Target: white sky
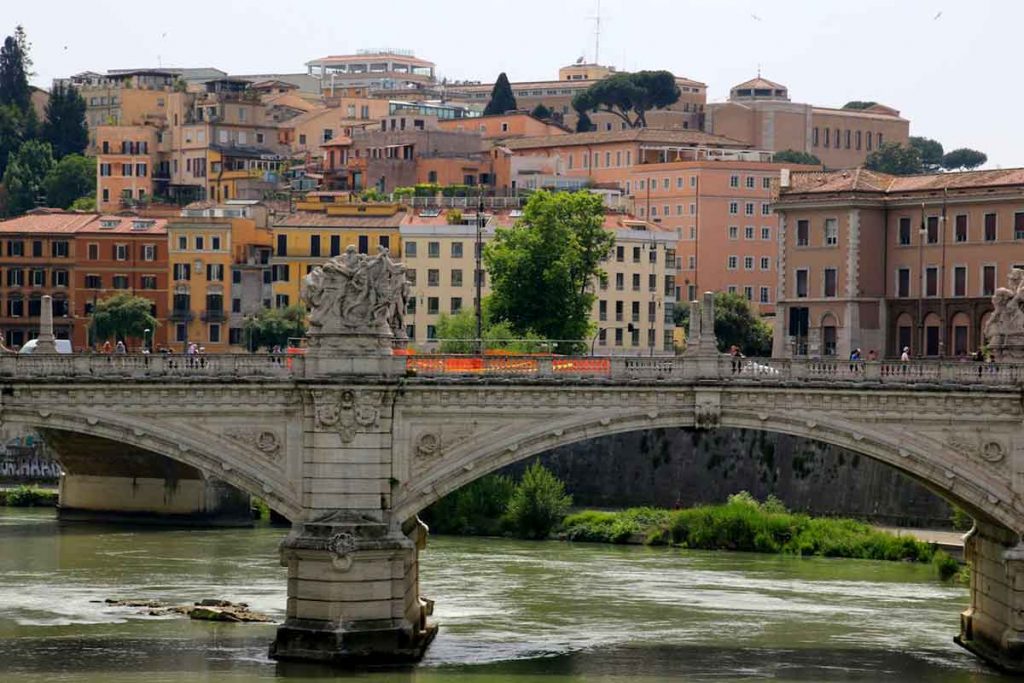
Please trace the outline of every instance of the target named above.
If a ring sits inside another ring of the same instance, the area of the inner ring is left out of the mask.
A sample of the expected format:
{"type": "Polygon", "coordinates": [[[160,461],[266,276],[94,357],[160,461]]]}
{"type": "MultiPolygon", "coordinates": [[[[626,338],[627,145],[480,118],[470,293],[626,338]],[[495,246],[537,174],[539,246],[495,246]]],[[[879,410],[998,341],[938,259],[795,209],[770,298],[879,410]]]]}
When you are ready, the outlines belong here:
{"type": "MultiPolygon", "coordinates": [[[[788,86],[792,100],[836,107],[851,99],[876,100],[899,109],[911,122],[911,134],[937,138],[948,150],[965,145],[988,153],[990,166],[1024,166],[1024,142],[1018,124],[1024,92],[1017,86],[1024,1],[1010,0],[603,0],[600,62],[627,69],[662,68],[709,84],[709,101],[723,101],[730,86],[754,76],[760,63],[763,75],[788,86]]],[[[307,60],[372,47],[405,47],[436,63],[439,76],[492,82],[502,70],[513,80],[556,79],[558,67],[594,54],[594,20],[597,0],[272,0],[181,0],[153,3],[118,0],[0,0],[0,34],[7,35],[22,22],[32,43],[36,85],[47,88],[52,78],[86,70],[167,66],[213,66],[232,73],[303,72],[307,60]]]]}

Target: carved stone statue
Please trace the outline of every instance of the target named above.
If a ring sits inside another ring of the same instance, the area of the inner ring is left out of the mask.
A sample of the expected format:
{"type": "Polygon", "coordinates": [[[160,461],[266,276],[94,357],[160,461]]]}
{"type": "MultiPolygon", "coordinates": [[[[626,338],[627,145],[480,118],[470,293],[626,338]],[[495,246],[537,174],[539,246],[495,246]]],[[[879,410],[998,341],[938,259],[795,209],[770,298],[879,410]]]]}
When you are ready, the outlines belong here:
{"type": "Polygon", "coordinates": [[[994,310],[985,327],[984,332],[994,357],[998,361],[1024,361],[1024,270],[1015,268],[1008,274],[1008,288],[997,288],[992,299],[994,310]]]}
{"type": "Polygon", "coordinates": [[[406,341],[404,315],[409,294],[405,265],[391,260],[387,247],[381,247],[376,257],[358,253],[354,246],[349,246],[345,253],[312,270],[303,281],[302,298],[309,310],[310,349],[327,348],[343,352],[363,352],[390,353],[392,340],[406,341]]]}

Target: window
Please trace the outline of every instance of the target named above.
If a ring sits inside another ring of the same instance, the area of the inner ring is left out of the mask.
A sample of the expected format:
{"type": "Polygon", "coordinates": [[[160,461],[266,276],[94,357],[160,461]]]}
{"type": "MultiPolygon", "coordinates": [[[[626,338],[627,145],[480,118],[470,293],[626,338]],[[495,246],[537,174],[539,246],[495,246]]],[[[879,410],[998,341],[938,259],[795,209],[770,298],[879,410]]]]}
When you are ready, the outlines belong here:
{"type": "Polygon", "coordinates": [[[754,270],[754,256],[744,256],[744,270],[754,270]]]}
{"type": "Polygon", "coordinates": [[[896,296],[902,298],[906,298],[910,296],[910,268],[899,268],[897,271],[897,289],[896,296]]]}
{"type": "Polygon", "coordinates": [[[955,217],[955,242],[966,242],[968,239],[968,216],[965,214],[960,214],[955,217]]]}
{"type": "Polygon", "coordinates": [[[623,330],[620,328],[615,328],[615,346],[623,346],[623,330]]]}
{"type": "Polygon", "coordinates": [[[607,321],[607,300],[599,300],[599,321],[607,321]]]}
{"type": "Polygon", "coordinates": [[[745,226],[745,240],[753,240],[755,232],[753,226],[745,226]]]}
{"type": "Polygon", "coordinates": [[[37,287],[44,287],[46,284],[46,270],[39,268],[34,268],[29,271],[30,281],[30,286],[37,287]]]}
{"type": "Polygon", "coordinates": [[[7,245],[7,255],[12,257],[19,256],[24,256],[24,243],[19,240],[8,240],[7,245]]]}
{"type": "Polygon", "coordinates": [[[765,271],[770,270],[770,257],[762,256],[760,259],[760,270],[765,271]]]}
{"type": "Polygon", "coordinates": [[[153,244],[147,244],[143,246],[143,261],[154,261],[156,258],[157,249],[157,245],[153,244]]]}
{"type": "Polygon", "coordinates": [[[1016,212],[1014,215],[1014,240],[1024,240],[1024,212],[1016,212]]]}
{"type": "Polygon", "coordinates": [[[386,249],[390,249],[390,236],[380,235],[378,238],[378,245],[386,249]]]}
{"type": "Polygon", "coordinates": [[[439,297],[427,297],[427,314],[439,314],[439,297]]]}
{"type": "Polygon", "coordinates": [[[615,273],[615,286],[616,290],[620,291],[624,289],[624,273],[615,273]]]}
{"type": "Polygon", "coordinates": [[[848,128],[845,132],[845,148],[850,150],[851,146],[851,132],[848,128]]]}
{"type": "Polygon", "coordinates": [[[908,217],[901,217],[899,220],[898,236],[899,244],[903,246],[910,245],[911,241],[911,219],[908,217]]]}
{"type": "Polygon", "coordinates": [[[771,227],[761,227],[761,240],[771,241],[771,227]]]}
{"type": "Polygon", "coordinates": [[[222,282],[224,279],[224,264],[207,264],[206,271],[207,280],[212,282],[215,281],[222,282]]]}
{"type": "Polygon", "coordinates": [[[310,256],[315,257],[319,257],[320,255],[321,239],[319,235],[310,235],[310,256]]]}
{"type": "Polygon", "coordinates": [[[738,215],[738,202],[729,202],[729,215],[738,215]]]}
{"type": "Polygon", "coordinates": [[[208,329],[208,336],[209,342],[214,343],[219,343],[221,340],[221,325],[216,323],[210,323],[208,329]]]}
{"type": "Polygon", "coordinates": [[[869,152],[873,149],[872,140],[873,142],[873,137],[871,132],[865,132],[866,144],[866,148],[869,152]]]}
{"type": "Polygon", "coordinates": [[[756,178],[753,176],[747,176],[745,179],[745,184],[746,188],[750,189],[754,189],[756,184],[756,178]]]}
{"type": "Polygon", "coordinates": [[[440,282],[439,269],[428,269],[428,273],[427,284],[430,287],[435,287],[439,286],[440,282]]]}
{"type": "Polygon", "coordinates": [[[112,288],[121,290],[129,288],[129,281],[127,275],[114,275],[112,279],[112,288]]]}
{"type": "Polygon", "coordinates": [[[417,243],[414,241],[405,241],[405,257],[417,257],[417,243]]]}
{"type": "Polygon", "coordinates": [[[727,256],[727,268],[730,270],[736,270],[738,266],[738,257],[734,255],[727,256]]]}
{"type": "Polygon", "coordinates": [[[32,243],[32,257],[39,258],[43,256],[43,242],[39,240],[33,240],[32,243]]]}
{"type": "Polygon", "coordinates": [[[53,285],[56,287],[67,287],[69,283],[69,274],[67,270],[59,269],[53,270],[53,285]]]}
{"type": "Polygon", "coordinates": [[[995,241],[997,238],[997,215],[994,213],[987,213],[984,217],[984,237],[985,241],[995,241]]]}
{"type": "Polygon", "coordinates": [[[813,146],[815,147],[819,146],[819,129],[816,127],[814,127],[812,132],[813,146]]]}
{"type": "Polygon", "coordinates": [[[753,300],[753,286],[744,286],[744,297],[749,301],[753,300]]]}
{"type": "Polygon", "coordinates": [[[279,234],[277,237],[277,243],[276,256],[287,256],[288,251],[287,248],[287,236],[283,234],[279,234]]]}
{"type": "Polygon", "coordinates": [[[739,188],[739,175],[731,175],[730,177],[729,186],[732,188],[739,188]]]}
{"type": "Polygon", "coordinates": [[[929,297],[935,297],[938,293],[938,267],[930,266],[925,269],[925,295],[929,297]]]}
{"type": "Polygon", "coordinates": [[[428,242],[428,257],[433,258],[439,258],[440,254],[440,242],[428,242]]]}
{"type": "Polygon", "coordinates": [[[450,313],[455,314],[462,310],[462,297],[452,297],[450,301],[450,313]]]}
{"type": "Polygon", "coordinates": [[[767,216],[771,215],[771,211],[770,204],[763,202],[761,205],[761,216],[767,216]]]}
{"type": "Polygon", "coordinates": [[[992,265],[984,265],[982,272],[982,296],[993,296],[996,288],[996,266],[992,265]]]}
{"type": "Polygon", "coordinates": [[[369,239],[367,235],[359,235],[357,238],[357,252],[363,254],[367,254],[369,250],[369,239]]]}
{"type": "Polygon", "coordinates": [[[640,263],[641,259],[641,251],[640,247],[636,246],[632,250],[632,259],[633,263],[640,263]]]}
{"type": "Polygon", "coordinates": [[[862,146],[862,131],[856,131],[855,138],[855,150],[861,150],[862,146]]]}
{"type": "Polygon", "coordinates": [[[755,208],[754,203],[748,201],[745,205],[745,215],[749,216],[753,216],[755,212],[755,208]]]}
{"type": "Polygon", "coordinates": [[[939,216],[928,216],[926,222],[927,242],[930,244],[936,244],[939,240],[939,216]]]}
{"type": "Polygon", "coordinates": [[[57,258],[66,258],[69,254],[69,245],[67,241],[61,240],[51,242],[51,256],[57,258]]]}
{"type": "Polygon", "coordinates": [[[622,322],[624,317],[624,301],[616,301],[615,306],[615,322],[622,322]]]}
{"type": "Polygon", "coordinates": [[[89,243],[87,247],[88,260],[99,260],[99,244],[95,243],[89,243]]]}
{"type": "Polygon", "coordinates": [[[730,226],[728,229],[728,233],[729,239],[734,240],[738,239],[738,226],[730,226]]]}
{"type": "Polygon", "coordinates": [[[140,279],[140,285],[141,289],[148,290],[157,290],[157,277],[154,275],[142,275],[140,279]]]}
{"type": "Polygon", "coordinates": [[[966,296],[967,288],[967,268],[963,266],[954,266],[953,281],[953,296],[958,297],[962,297],[966,296]]]}
{"type": "Polygon", "coordinates": [[[8,299],[8,317],[22,317],[24,314],[24,300],[19,296],[8,299]]]}
{"type": "Polygon", "coordinates": [[[837,270],[834,268],[824,268],[824,291],[823,295],[826,297],[835,297],[837,294],[837,270]]]}
{"type": "Polygon", "coordinates": [[[826,218],[824,224],[824,243],[828,246],[834,246],[838,244],[838,221],[834,218],[826,218]]]}
{"type": "Polygon", "coordinates": [[[640,273],[634,273],[631,278],[632,286],[632,291],[640,291],[640,273]]]}
{"type": "Polygon", "coordinates": [[[808,246],[809,242],[809,220],[797,220],[797,246],[808,246]]]}
{"type": "Polygon", "coordinates": [[[640,302],[633,301],[631,305],[631,322],[640,322],[640,302]]]}
{"type": "Polygon", "coordinates": [[[119,261],[123,261],[127,260],[128,256],[128,248],[126,244],[116,244],[114,250],[115,260],[119,261]]]}
{"type": "Polygon", "coordinates": [[[102,278],[97,275],[85,275],[85,289],[102,289],[102,278]]]}
{"type": "Polygon", "coordinates": [[[769,287],[763,286],[760,289],[760,295],[759,299],[760,303],[765,304],[770,303],[770,291],[769,287]]]}
{"type": "Polygon", "coordinates": [[[173,279],[177,281],[190,279],[190,264],[184,263],[173,264],[173,279]]]}
{"type": "Polygon", "coordinates": [[[808,295],[808,271],[805,269],[798,269],[795,274],[796,274],[795,287],[796,285],[796,298],[806,298],[808,295]]]}

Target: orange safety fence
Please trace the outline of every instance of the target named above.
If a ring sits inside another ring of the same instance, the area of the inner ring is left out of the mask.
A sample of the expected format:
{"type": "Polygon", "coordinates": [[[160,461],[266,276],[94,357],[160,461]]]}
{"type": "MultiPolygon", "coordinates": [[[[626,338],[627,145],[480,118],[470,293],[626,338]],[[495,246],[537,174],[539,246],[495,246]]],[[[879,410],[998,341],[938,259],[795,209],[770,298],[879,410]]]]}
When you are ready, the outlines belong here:
{"type": "Polygon", "coordinates": [[[611,368],[610,360],[607,358],[554,358],[552,362],[553,373],[598,375],[609,375],[611,368]]]}

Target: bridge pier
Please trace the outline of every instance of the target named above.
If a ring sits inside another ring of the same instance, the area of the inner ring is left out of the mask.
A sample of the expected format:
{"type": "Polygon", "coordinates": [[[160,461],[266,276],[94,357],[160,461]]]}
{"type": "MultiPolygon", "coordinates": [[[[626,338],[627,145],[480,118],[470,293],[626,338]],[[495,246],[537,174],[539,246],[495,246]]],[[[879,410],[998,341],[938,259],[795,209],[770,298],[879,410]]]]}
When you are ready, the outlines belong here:
{"type": "Polygon", "coordinates": [[[281,660],[295,660],[354,665],[411,663],[419,660],[436,633],[436,626],[427,623],[432,605],[419,597],[418,552],[426,543],[426,526],[414,518],[398,533],[389,531],[387,525],[355,514],[337,513],[319,522],[296,524],[281,548],[282,564],[288,567],[288,595],[286,621],[279,628],[269,656],[281,660]]]}
{"type": "Polygon", "coordinates": [[[996,667],[1018,673],[1024,672],[1024,545],[1018,535],[1005,528],[978,521],[965,538],[965,556],[971,569],[970,590],[971,606],[961,614],[960,633],[955,639],[957,643],[996,667]]]}

